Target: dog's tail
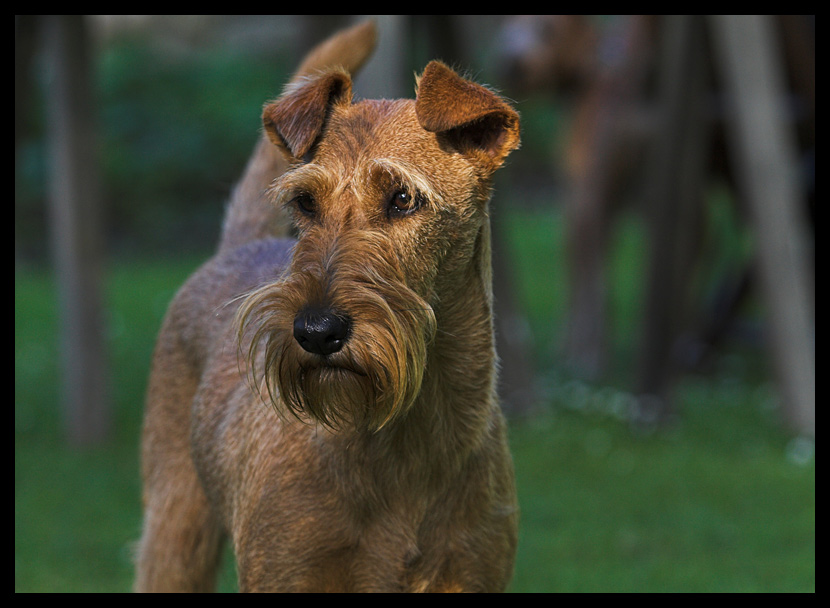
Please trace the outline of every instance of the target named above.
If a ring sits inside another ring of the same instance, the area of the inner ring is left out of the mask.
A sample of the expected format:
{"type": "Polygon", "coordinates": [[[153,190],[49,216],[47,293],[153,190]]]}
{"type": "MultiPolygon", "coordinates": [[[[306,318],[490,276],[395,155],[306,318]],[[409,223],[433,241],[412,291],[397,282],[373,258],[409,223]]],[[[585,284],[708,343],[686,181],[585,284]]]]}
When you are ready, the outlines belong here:
{"type": "MultiPolygon", "coordinates": [[[[284,172],[287,167],[285,160],[280,152],[263,133],[256,146],[241,179],[234,188],[225,216],[219,247],[219,251],[227,251],[249,242],[264,238],[289,235],[289,219],[282,210],[275,207],[264,194],[273,180],[284,172]]],[[[374,22],[366,21],[350,28],[340,31],[313,49],[306,57],[292,78],[292,82],[331,67],[341,67],[353,74],[364,64],[375,48],[377,34],[374,22]]]]}

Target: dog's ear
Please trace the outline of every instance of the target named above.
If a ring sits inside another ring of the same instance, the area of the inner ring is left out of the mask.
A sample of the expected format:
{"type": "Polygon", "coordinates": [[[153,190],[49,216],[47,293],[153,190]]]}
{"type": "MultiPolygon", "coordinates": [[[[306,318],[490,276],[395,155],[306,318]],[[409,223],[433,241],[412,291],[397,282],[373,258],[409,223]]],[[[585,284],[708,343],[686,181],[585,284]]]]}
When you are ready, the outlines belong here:
{"type": "Polygon", "coordinates": [[[463,78],[440,61],[432,61],[426,67],[418,82],[416,105],[417,118],[424,129],[437,134],[441,142],[465,154],[478,158],[490,170],[496,170],[511,151],[520,146],[519,114],[498,95],[486,88],[463,78]]]}
{"type": "Polygon", "coordinates": [[[311,79],[301,81],[293,85],[278,99],[264,108],[262,119],[265,130],[270,140],[294,160],[309,160],[326,123],[332,107],[340,101],[350,102],[352,95],[351,78],[347,72],[340,70],[333,70],[311,79]]]}

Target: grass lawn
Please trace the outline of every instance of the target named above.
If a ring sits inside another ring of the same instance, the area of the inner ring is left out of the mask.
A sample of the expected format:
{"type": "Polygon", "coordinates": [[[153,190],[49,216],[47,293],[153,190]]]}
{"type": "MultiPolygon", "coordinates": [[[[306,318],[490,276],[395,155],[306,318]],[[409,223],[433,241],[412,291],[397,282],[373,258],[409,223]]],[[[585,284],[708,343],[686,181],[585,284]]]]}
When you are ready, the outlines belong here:
{"type": "MultiPolygon", "coordinates": [[[[512,423],[511,434],[522,512],[519,552],[512,592],[578,591],[756,591],[815,592],[815,461],[813,443],[787,434],[778,425],[771,383],[750,373],[733,358],[729,372],[683,379],[677,390],[682,421],[670,431],[647,434],[633,433],[624,417],[628,395],[622,389],[587,385],[550,372],[545,408],[537,417],[512,423]]],[[[179,262],[123,262],[114,267],[108,277],[109,340],[115,432],[108,444],[88,450],[73,450],[62,441],[58,408],[57,313],[54,284],[44,271],[15,270],[15,592],[123,592],[132,585],[131,549],[140,531],[140,488],[138,470],[138,436],[148,367],[157,329],[169,299],[199,260],[191,259],[179,262]]],[[[560,231],[554,221],[518,215],[508,224],[527,236],[516,248],[516,262],[534,333],[547,342],[555,338],[562,310],[560,231]]],[[[637,296],[624,292],[614,314],[625,315],[637,296]]],[[[234,589],[232,566],[221,581],[223,590],[234,589]]],[[[629,250],[616,259],[637,263],[637,255],[629,250]]],[[[625,342],[631,326],[619,330],[625,342]]]]}

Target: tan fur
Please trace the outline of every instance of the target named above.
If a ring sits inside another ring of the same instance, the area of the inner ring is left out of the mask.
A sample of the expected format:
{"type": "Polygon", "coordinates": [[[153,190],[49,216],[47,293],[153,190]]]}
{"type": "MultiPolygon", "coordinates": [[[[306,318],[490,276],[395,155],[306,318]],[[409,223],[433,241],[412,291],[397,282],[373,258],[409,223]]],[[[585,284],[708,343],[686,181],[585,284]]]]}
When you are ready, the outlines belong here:
{"type": "Polygon", "coordinates": [[[270,146],[256,155],[282,154],[286,169],[269,187],[270,218],[287,208],[299,236],[296,243],[264,237],[251,219],[261,205],[255,189],[247,189],[254,212],[247,213],[238,188],[235,211],[251,229],[226,222],[226,234],[240,234],[189,280],[170,306],[153,360],[143,443],[145,526],[139,552],[136,588],[143,591],[206,590],[213,586],[222,540],[231,539],[242,591],[502,591],[510,581],[515,553],[518,511],[504,421],[496,398],[488,205],[491,176],[519,141],[518,114],[494,93],[463,78],[439,62],[430,63],[419,80],[417,100],[352,100],[350,70],[371,46],[353,30],[324,43],[310,58],[325,56],[325,72],[308,67],[262,115],[270,146]],[[351,66],[334,61],[340,45],[351,66]]]}

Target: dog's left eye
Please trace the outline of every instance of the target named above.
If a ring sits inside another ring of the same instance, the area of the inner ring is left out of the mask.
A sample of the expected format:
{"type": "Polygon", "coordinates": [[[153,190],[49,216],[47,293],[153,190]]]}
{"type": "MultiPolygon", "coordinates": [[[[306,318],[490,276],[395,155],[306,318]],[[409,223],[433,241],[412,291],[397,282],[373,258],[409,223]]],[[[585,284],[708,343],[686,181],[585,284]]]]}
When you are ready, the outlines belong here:
{"type": "Polygon", "coordinates": [[[405,190],[401,189],[395,191],[389,199],[388,210],[391,217],[398,217],[411,214],[422,206],[423,200],[420,195],[413,195],[405,190]]]}
{"type": "Polygon", "coordinates": [[[316,212],[316,202],[313,197],[313,196],[305,192],[300,192],[291,201],[304,215],[313,216],[316,212]]]}

